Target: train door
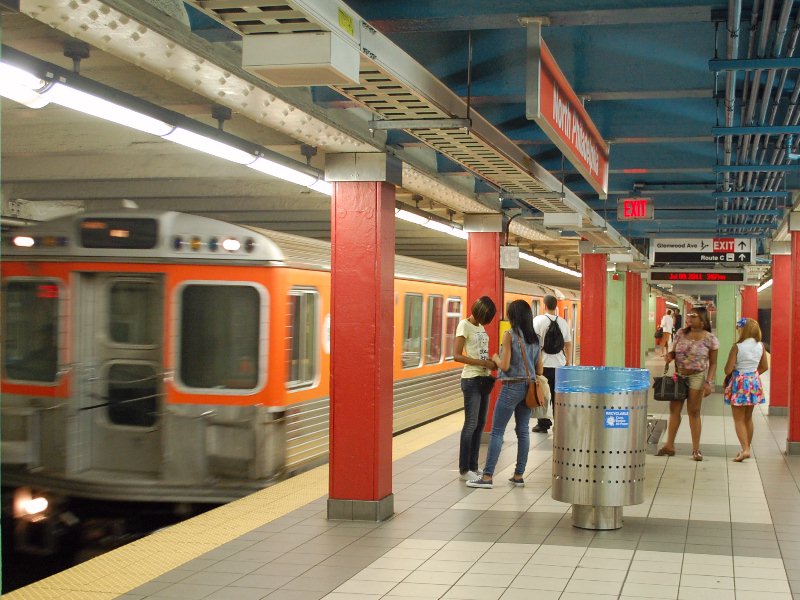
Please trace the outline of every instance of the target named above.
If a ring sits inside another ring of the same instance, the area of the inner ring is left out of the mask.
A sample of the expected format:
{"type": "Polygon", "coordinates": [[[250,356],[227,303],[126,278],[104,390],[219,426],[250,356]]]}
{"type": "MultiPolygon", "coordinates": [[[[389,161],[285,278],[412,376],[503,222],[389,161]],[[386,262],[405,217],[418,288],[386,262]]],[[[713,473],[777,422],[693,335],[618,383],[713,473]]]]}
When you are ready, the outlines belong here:
{"type": "Polygon", "coordinates": [[[163,280],[158,274],[79,273],[78,278],[76,313],[77,363],[83,365],[83,372],[79,374],[78,393],[80,440],[84,451],[78,458],[77,470],[106,470],[153,476],[160,471],[162,442],[161,438],[163,329],[162,317],[163,280]]]}

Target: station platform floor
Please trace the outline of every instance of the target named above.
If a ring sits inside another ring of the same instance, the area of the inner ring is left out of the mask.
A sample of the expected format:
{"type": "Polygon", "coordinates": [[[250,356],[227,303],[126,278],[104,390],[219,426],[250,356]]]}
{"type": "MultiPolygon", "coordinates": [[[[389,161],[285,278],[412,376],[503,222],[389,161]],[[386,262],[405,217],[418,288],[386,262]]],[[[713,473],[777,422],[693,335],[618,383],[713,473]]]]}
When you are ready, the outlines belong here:
{"type": "MultiPolygon", "coordinates": [[[[470,489],[460,479],[456,466],[460,413],[394,438],[394,471],[395,516],[381,524],[326,520],[327,467],[322,467],[150,536],[6,596],[10,600],[104,600],[115,598],[130,600],[369,600],[373,599],[550,600],[672,599],[683,600],[800,600],[800,457],[785,457],[786,417],[768,416],[764,405],[755,411],[754,458],[740,464],[731,461],[739,449],[730,414],[718,393],[703,403],[702,463],[691,461],[688,422],[683,420],[673,458],[647,456],[644,504],[625,508],[623,528],[613,531],[588,531],[572,527],[569,506],[550,498],[552,434],[533,434],[524,489],[506,483],[512,472],[517,443],[511,426],[507,433],[492,489],[470,489]]],[[[667,404],[650,401],[649,413],[666,420],[667,404]]],[[[660,371],[660,358],[649,357],[651,371],[660,371]]]]}

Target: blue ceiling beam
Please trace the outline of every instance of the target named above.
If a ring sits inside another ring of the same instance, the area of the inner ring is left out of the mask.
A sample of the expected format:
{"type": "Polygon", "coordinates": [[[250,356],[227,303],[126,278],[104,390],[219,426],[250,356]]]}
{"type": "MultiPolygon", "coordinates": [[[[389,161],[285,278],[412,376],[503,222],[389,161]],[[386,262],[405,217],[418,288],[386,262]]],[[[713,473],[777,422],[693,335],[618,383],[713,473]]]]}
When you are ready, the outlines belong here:
{"type": "Polygon", "coordinates": [[[713,59],[709,60],[709,70],[713,72],[730,71],[749,71],[761,69],[795,69],[800,68],[800,57],[791,57],[789,58],[772,58],[750,59],[713,59]]]}
{"type": "Polygon", "coordinates": [[[800,172],[800,164],[791,164],[789,165],[716,165],[712,168],[714,173],[767,172],[800,172]]]}
{"type": "Polygon", "coordinates": [[[791,196],[791,192],[787,191],[733,191],[729,192],[717,191],[710,194],[715,198],[765,198],[769,197],[782,198],[788,198],[791,196]]]}
{"type": "Polygon", "coordinates": [[[800,134],[800,126],[778,125],[780,126],[760,126],[712,127],[711,132],[711,136],[719,137],[729,135],[769,135],[790,134],[795,135],[800,134]]]}

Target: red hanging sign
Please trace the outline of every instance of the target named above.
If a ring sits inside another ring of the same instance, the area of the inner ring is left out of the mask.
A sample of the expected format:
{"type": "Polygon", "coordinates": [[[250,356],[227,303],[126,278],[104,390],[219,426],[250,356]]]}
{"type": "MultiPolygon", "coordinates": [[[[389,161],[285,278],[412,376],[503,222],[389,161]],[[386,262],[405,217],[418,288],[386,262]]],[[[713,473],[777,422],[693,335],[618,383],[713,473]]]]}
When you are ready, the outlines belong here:
{"type": "Polygon", "coordinates": [[[539,25],[530,25],[528,33],[529,67],[526,112],[526,117],[535,121],[553,143],[558,147],[603,200],[607,196],[609,151],[608,147],[542,39],[539,25]]]}

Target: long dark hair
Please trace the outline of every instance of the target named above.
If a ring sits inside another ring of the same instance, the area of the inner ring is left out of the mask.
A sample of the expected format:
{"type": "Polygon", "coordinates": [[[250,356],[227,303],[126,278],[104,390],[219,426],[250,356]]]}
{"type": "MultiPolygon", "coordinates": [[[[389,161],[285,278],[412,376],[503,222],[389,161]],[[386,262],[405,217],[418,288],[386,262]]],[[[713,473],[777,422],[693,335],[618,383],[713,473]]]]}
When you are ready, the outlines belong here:
{"type": "MultiPolygon", "coordinates": [[[[711,332],[711,328],[710,319],[708,314],[708,310],[703,306],[696,306],[691,309],[690,313],[696,313],[703,323],[703,329],[708,332],[711,332]]],[[[687,326],[683,329],[683,333],[688,334],[692,328],[690,323],[687,323],[687,326]]]]}
{"type": "Polygon", "coordinates": [[[509,304],[507,314],[512,329],[522,336],[527,344],[538,343],[538,338],[533,328],[533,319],[532,310],[529,304],[523,300],[515,300],[509,304]]]}

